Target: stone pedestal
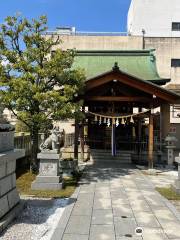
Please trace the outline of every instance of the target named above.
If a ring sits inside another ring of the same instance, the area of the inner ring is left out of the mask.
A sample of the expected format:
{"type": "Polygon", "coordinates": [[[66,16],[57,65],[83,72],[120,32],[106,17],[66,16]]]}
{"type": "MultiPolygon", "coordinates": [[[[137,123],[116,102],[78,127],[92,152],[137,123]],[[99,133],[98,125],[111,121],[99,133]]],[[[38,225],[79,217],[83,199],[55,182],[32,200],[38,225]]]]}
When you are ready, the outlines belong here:
{"type": "Polygon", "coordinates": [[[40,159],[40,165],[39,174],[36,178],[36,180],[32,183],[31,188],[34,190],[57,190],[62,189],[62,177],[60,176],[59,169],[59,154],[50,152],[42,152],[38,154],[38,159],[40,159]]]}
{"type": "Polygon", "coordinates": [[[177,156],[175,159],[175,161],[178,165],[178,179],[176,180],[175,181],[173,185],[172,186],[172,187],[178,195],[179,193],[180,195],[180,153],[178,158],[177,156]]]}
{"type": "Polygon", "coordinates": [[[6,227],[10,220],[15,217],[16,209],[16,208],[19,209],[20,202],[20,198],[16,188],[16,176],[15,172],[16,166],[16,159],[20,157],[23,157],[25,154],[24,150],[10,150],[12,151],[8,151],[1,153],[0,154],[0,232],[4,230],[5,226],[6,227]]]}

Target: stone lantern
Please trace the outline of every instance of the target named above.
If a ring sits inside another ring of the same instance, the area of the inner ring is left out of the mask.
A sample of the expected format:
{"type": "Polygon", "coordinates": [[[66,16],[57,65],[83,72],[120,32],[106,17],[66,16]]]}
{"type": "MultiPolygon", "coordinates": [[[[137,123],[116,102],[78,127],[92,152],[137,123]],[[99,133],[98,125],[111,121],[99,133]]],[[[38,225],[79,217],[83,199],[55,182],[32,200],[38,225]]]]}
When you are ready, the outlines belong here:
{"type": "Polygon", "coordinates": [[[165,141],[167,145],[166,144],[167,153],[168,161],[168,165],[173,165],[174,159],[174,150],[176,147],[175,143],[177,142],[177,138],[175,136],[171,135],[167,135],[167,138],[166,136],[165,141]]]}

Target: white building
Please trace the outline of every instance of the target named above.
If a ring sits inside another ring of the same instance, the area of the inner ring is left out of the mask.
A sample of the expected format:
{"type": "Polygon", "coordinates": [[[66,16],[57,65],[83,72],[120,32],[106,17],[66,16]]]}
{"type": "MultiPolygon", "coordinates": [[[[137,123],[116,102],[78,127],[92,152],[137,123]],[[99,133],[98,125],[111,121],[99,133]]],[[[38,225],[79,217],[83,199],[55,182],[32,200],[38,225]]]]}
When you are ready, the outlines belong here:
{"type": "Polygon", "coordinates": [[[135,36],[142,36],[142,30],[145,30],[145,37],[180,37],[180,0],[132,0],[131,3],[128,14],[128,18],[127,29],[129,34],[135,36]]]}

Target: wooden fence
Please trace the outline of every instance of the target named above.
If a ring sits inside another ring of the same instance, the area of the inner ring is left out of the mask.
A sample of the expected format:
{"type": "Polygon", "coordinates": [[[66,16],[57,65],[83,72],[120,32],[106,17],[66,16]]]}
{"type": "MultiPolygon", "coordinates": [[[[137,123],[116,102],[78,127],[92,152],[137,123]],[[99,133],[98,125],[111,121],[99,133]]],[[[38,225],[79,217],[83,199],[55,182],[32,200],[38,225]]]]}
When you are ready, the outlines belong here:
{"type": "MultiPolygon", "coordinates": [[[[32,145],[30,135],[27,135],[23,134],[19,136],[16,136],[15,134],[14,141],[14,145],[16,149],[25,149],[25,157],[29,157],[31,154],[31,149],[32,145]]],[[[72,134],[66,134],[65,137],[64,142],[64,146],[67,147],[72,146],[74,143],[74,133],[70,133],[72,134]]],[[[44,135],[45,134],[39,134],[39,145],[40,145],[43,139],[44,135]]]]}

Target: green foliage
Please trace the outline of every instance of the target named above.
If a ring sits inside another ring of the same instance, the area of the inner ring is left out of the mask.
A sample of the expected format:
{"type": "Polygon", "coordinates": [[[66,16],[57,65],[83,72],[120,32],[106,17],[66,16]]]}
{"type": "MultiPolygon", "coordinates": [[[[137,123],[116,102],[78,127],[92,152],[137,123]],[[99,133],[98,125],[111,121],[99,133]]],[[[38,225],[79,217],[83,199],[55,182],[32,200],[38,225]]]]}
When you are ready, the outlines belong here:
{"type": "Polygon", "coordinates": [[[21,132],[28,132],[29,130],[30,129],[26,126],[28,125],[26,125],[22,122],[19,120],[18,120],[15,126],[15,132],[18,132],[16,133],[21,132]]]}
{"type": "Polygon", "coordinates": [[[158,187],[155,189],[163,196],[169,200],[180,200],[180,195],[175,192],[171,187],[169,188],[168,188],[160,187],[162,188],[158,187]]]}
{"type": "Polygon", "coordinates": [[[82,93],[84,85],[84,72],[80,69],[72,69],[75,54],[75,50],[70,50],[64,51],[59,48],[61,41],[58,36],[48,36],[44,34],[47,29],[47,19],[45,16],[41,16],[38,20],[33,19],[30,21],[20,16],[9,17],[5,18],[5,23],[1,25],[0,30],[0,94],[1,102],[16,115],[18,119],[28,126],[30,132],[37,131],[50,124],[52,120],[63,119],[73,117],[83,118],[80,111],[81,101],[74,101],[75,97],[76,96],[82,93]],[[52,49],[56,48],[57,50],[52,54],[52,49]]]}

